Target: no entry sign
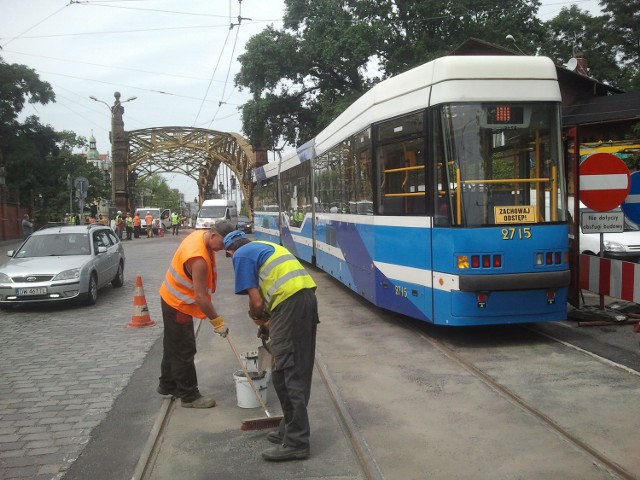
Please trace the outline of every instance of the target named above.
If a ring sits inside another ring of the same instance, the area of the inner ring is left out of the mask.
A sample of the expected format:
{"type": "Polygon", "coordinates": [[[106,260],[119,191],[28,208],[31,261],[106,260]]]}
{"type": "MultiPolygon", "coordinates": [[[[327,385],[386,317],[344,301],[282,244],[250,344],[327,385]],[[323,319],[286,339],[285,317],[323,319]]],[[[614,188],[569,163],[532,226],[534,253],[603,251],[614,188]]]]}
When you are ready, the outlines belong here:
{"type": "Polygon", "coordinates": [[[597,153],[586,158],[579,167],[580,200],[589,208],[602,212],[611,210],[621,205],[627,196],[630,188],[630,174],[626,165],[621,159],[614,155],[606,153],[597,153]]]}

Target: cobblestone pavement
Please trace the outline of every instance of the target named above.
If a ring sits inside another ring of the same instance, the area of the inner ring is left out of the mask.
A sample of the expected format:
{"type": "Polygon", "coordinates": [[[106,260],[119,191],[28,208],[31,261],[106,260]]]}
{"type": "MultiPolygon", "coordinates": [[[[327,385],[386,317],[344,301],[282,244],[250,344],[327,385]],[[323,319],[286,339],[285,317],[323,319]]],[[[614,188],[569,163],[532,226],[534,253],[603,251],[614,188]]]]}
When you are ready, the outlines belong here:
{"type": "MultiPolygon", "coordinates": [[[[181,238],[169,235],[163,238],[139,239],[124,243],[126,253],[125,284],[122,288],[106,287],[100,291],[97,306],[53,306],[24,308],[0,312],[0,335],[0,478],[4,480],[25,478],[38,480],[62,478],[67,468],[76,460],[91,437],[92,431],[105,417],[134,372],[142,363],[150,348],[162,333],[158,289],[172,255],[181,238]],[[133,296],[137,274],[142,277],[144,290],[151,317],[158,325],[148,328],[128,328],[133,310],[133,296]]],[[[2,242],[0,246],[1,264],[6,250],[14,248],[14,244],[2,242]]]]}

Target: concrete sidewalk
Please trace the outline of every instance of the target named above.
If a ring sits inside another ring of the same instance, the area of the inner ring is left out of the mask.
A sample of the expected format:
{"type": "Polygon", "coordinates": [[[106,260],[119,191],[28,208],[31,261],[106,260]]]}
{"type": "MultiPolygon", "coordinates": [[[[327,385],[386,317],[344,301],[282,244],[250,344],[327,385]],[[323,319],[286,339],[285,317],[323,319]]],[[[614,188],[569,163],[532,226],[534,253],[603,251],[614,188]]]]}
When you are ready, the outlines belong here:
{"type": "MultiPolygon", "coordinates": [[[[262,451],[274,446],[265,439],[270,429],[241,431],[241,423],[245,418],[266,417],[261,408],[239,408],[234,372],[240,372],[240,366],[227,340],[216,335],[208,321],[195,325],[198,330],[196,365],[201,393],[215,395],[217,406],[211,409],[183,409],[178,401],[165,400],[171,410],[168,423],[165,427],[159,448],[143,478],[148,479],[188,478],[192,480],[207,479],[280,480],[284,479],[325,478],[348,480],[366,478],[340,420],[317,366],[314,375],[309,411],[311,427],[311,457],[305,461],[267,462],[260,455],[262,451]]],[[[229,338],[240,353],[256,351],[262,343],[256,336],[256,328],[247,315],[247,297],[233,294],[233,273],[230,261],[220,254],[218,261],[219,281],[214,301],[219,312],[223,314],[230,329],[229,338]]],[[[267,406],[271,415],[281,415],[281,409],[273,387],[270,382],[267,394],[267,406]]]]}
{"type": "MultiPolygon", "coordinates": [[[[315,370],[309,411],[312,428],[311,456],[308,460],[277,463],[263,461],[260,452],[274,446],[265,439],[269,430],[241,431],[241,423],[243,419],[265,416],[260,408],[247,409],[238,407],[234,374],[240,368],[226,340],[215,335],[209,325],[203,323],[198,337],[199,351],[197,365],[201,390],[206,394],[214,394],[218,403],[215,408],[198,410],[182,408],[179,401],[171,401],[169,421],[165,428],[159,449],[145,478],[163,480],[168,478],[270,480],[313,478],[365,479],[356,455],[341,426],[335,409],[319,374],[315,370]]],[[[256,350],[258,344],[246,342],[247,335],[236,335],[232,340],[240,352],[256,350]]],[[[280,415],[281,411],[273,388],[270,384],[267,395],[268,408],[272,415],[280,415]]]]}

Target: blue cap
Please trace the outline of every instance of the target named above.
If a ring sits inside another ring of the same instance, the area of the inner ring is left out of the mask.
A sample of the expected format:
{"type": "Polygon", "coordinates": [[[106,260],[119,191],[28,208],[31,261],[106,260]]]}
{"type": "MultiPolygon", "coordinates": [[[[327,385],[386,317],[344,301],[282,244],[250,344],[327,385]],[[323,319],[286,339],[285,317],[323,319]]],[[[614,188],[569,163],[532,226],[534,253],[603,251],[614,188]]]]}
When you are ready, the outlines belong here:
{"type": "Polygon", "coordinates": [[[229,249],[235,241],[240,240],[238,239],[246,238],[246,236],[244,232],[239,230],[235,230],[225,235],[225,236],[223,240],[224,242],[225,249],[229,249]]]}

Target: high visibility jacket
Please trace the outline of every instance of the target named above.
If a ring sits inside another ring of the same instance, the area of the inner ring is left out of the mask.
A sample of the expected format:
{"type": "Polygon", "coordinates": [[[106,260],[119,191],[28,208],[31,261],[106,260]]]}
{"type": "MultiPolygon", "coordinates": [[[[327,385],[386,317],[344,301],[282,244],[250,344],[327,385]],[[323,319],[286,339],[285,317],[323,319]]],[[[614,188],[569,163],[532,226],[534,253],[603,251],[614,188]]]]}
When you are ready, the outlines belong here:
{"type": "Polygon", "coordinates": [[[137,215],[135,215],[133,219],[133,223],[135,227],[137,227],[141,226],[141,221],[139,216],[137,215]]]}
{"type": "Polygon", "coordinates": [[[173,214],[172,216],[171,214],[171,225],[178,225],[179,223],[179,219],[177,214],[173,214]]]}
{"type": "Polygon", "coordinates": [[[206,316],[195,302],[195,293],[192,279],[185,270],[185,265],[189,259],[199,257],[203,258],[207,264],[207,299],[211,302],[211,295],[215,292],[217,279],[216,258],[204,244],[204,235],[209,230],[197,230],[185,238],[178,248],[173,258],[160,289],[160,295],[167,304],[179,311],[197,318],[205,318],[206,316]]]}
{"type": "Polygon", "coordinates": [[[269,257],[259,269],[259,284],[261,293],[267,306],[268,311],[273,311],[280,303],[293,295],[302,289],[315,288],[316,284],[297,259],[285,248],[281,246],[270,242],[258,241],[258,243],[263,243],[272,246],[275,250],[273,254],[269,257]]]}

